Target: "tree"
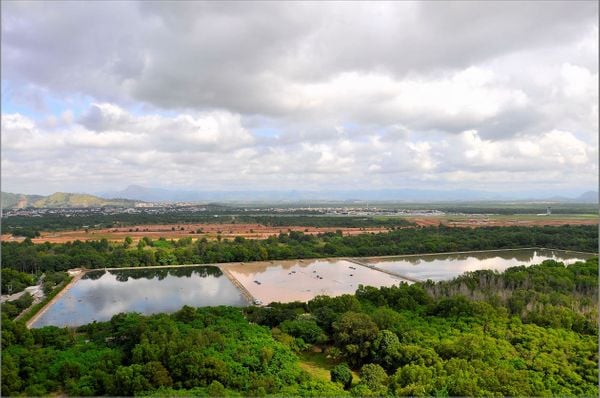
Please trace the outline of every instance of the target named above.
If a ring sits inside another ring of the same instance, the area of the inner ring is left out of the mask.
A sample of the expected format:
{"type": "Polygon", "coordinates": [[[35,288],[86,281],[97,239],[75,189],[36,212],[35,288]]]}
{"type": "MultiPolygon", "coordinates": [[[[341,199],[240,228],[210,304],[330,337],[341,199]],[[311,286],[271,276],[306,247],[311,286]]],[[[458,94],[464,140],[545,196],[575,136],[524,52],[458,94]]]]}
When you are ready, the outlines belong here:
{"type": "Polygon", "coordinates": [[[361,379],[360,384],[364,384],[366,386],[377,396],[383,396],[387,394],[388,377],[384,369],[380,365],[374,364],[366,364],[361,368],[360,375],[361,379]]]}
{"type": "Polygon", "coordinates": [[[219,381],[215,380],[214,379],[208,387],[208,395],[212,397],[222,397],[226,395],[226,391],[224,386],[219,381]]]}
{"type": "Polygon", "coordinates": [[[374,321],[381,330],[385,329],[392,330],[403,321],[402,316],[397,312],[389,308],[385,307],[381,307],[376,309],[371,316],[374,321]]]}
{"type": "Polygon", "coordinates": [[[359,364],[361,361],[369,356],[373,341],[377,338],[378,327],[367,314],[351,312],[346,312],[341,316],[339,320],[333,323],[334,335],[334,341],[337,346],[340,347],[344,355],[354,364],[359,364]]]}
{"type": "Polygon", "coordinates": [[[321,344],[327,341],[327,337],[314,320],[310,319],[297,319],[293,320],[286,320],[280,324],[280,329],[284,332],[295,337],[302,338],[306,343],[313,344],[321,344]]]}
{"type": "Polygon", "coordinates": [[[123,243],[124,248],[128,248],[133,243],[133,239],[129,236],[126,236],[124,240],[124,245],[123,243]]]}
{"type": "Polygon", "coordinates": [[[156,361],[152,361],[145,364],[143,368],[143,373],[146,379],[151,383],[154,388],[163,387],[170,387],[172,384],[172,380],[167,369],[165,369],[161,362],[156,361]]]}
{"type": "Polygon", "coordinates": [[[347,391],[351,386],[353,377],[350,369],[346,363],[343,363],[336,366],[330,370],[330,377],[332,382],[338,382],[342,384],[347,391]]]}
{"type": "Polygon", "coordinates": [[[372,357],[375,362],[381,365],[386,369],[393,370],[397,367],[396,364],[398,356],[399,356],[400,342],[396,334],[388,330],[381,330],[378,334],[373,344],[372,357]]]}
{"type": "Polygon", "coordinates": [[[10,396],[17,395],[20,390],[23,383],[22,379],[19,376],[19,369],[18,362],[9,354],[3,352],[2,359],[2,396],[10,396]]]}
{"type": "Polygon", "coordinates": [[[391,379],[390,386],[397,396],[418,396],[431,395],[432,386],[432,382],[434,379],[434,372],[432,368],[422,365],[417,365],[411,364],[398,369],[391,379]]]}
{"type": "Polygon", "coordinates": [[[33,297],[30,293],[26,292],[13,302],[17,307],[18,308],[22,310],[29,307],[33,302],[33,297]]]}

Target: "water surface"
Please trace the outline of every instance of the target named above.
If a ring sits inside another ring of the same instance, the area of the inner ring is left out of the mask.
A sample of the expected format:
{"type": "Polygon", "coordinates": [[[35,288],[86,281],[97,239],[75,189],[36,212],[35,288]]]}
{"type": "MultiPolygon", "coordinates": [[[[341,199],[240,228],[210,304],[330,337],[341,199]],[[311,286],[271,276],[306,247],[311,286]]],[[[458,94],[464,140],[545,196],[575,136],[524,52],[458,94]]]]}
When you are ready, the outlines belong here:
{"type": "Polygon", "coordinates": [[[184,304],[196,307],[221,305],[242,306],[247,304],[240,292],[217,267],[204,266],[202,267],[189,267],[88,272],[67,291],[34,323],[32,327],[40,327],[48,325],[61,326],[77,326],[95,321],[107,321],[115,314],[123,312],[138,312],[144,314],[149,314],[178,311],[184,304]]]}
{"type": "Polygon", "coordinates": [[[226,266],[227,270],[257,299],[266,304],[276,301],[280,302],[307,301],[318,295],[338,296],[344,294],[353,294],[360,284],[377,287],[395,285],[407,281],[382,272],[345,260],[325,260],[299,260],[263,262],[226,266]]]}
{"type": "Polygon", "coordinates": [[[517,250],[508,250],[445,254],[405,256],[400,256],[384,259],[378,258],[362,259],[361,261],[387,271],[418,280],[425,280],[430,279],[434,281],[449,280],[465,272],[485,269],[494,270],[501,272],[510,267],[522,265],[527,266],[540,263],[545,260],[554,260],[562,262],[566,265],[587,259],[595,255],[571,251],[540,249],[519,249],[517,250]]]}

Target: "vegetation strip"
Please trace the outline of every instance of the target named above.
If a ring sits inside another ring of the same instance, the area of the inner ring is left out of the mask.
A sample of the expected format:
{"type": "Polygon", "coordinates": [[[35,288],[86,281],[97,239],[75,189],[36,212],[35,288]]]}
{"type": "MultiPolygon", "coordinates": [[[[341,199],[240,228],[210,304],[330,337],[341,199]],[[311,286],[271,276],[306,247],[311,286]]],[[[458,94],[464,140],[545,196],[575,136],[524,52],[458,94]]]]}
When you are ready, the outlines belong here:
{"type": "Polygon", "coordinates": [[[71,288],[85,273],[81,272],[73,277],[69,277],[67,281],[58,286],[41,302],[34,305],[29,311],[19,318],[20,321],[24,321],[27,327],[30,328],[37,319],[43,315],[52,305],[55,302],[71,288]]]}
{"type": "Polygon", "coordinates": [[[522,247],[518,248],[508,248],[496,249],[474,250],[461,251],[445,252],[425,253],[405,254],[396,255],[374,256],[370,256],[365,258],[376,259],[391,259],[401,257],[434,256],[439,255],[471,254],[494,252],[519,251],[520,250],[560,250],[566,252],[589,255],[594,256],[599,254],[596,252],[590,252],[556,248],[544,247],[522,247]]]}
{"type": "Polygon", "coordinates": [[[478,229],[435,227],[394,230],[386,233],[345,236],[341,233],[325,233],[315,236],[293,231],[261,240],[249,240],[239,237],[232,240],[210,241],[203,238],[195,241],[188,237],[177,240],[153,239],[145,237],[136,244],[126,237],[122,243],[111,243],[104,239],[96,241],[78,241],[62,244],[46,243],[34,246],[27,238],[24,242],[2,242],[2,264],[20,272],[57,271],[81,267],[96,269],[108,267],[173,265],[180,264],[206,264],[311,258],[396,256],[417,254],[466,252],[480,250],[508,249],[532,247],[554,247],[558,249],[590,252],[597,251],[598,228],[594,226],[563,226],[559,227],[495,227],[478,229]]]}

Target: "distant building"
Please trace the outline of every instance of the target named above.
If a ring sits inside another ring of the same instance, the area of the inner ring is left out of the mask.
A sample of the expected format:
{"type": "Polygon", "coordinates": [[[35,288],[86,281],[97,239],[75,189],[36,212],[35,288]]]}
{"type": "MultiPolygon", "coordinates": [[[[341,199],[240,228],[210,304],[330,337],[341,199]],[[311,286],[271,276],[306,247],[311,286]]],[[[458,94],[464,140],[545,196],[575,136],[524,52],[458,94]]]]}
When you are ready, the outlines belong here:
{"type": "Polygon", "coordinates": [[[548,206],[546,210],[546,215],[549,215],[547,216],[551,215],[551,207],[548,206]]]}

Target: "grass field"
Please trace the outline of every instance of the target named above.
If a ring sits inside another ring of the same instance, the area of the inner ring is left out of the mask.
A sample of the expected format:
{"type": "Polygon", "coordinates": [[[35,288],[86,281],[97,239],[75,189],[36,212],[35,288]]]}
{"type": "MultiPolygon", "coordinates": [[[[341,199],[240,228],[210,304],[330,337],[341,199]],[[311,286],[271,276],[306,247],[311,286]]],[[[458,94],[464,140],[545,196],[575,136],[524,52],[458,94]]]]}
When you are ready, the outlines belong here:
{"type": "MultiPolygon", "coordinates": [[[[298,355],[300,359],[300,365],[302,369],[306,371],[312,376],[318,379],[325,380],[330,380],[330,370],[342,361],[330,358],[329,359],[325,353],[321,352],[309,351],[311,352],[302,352],[298,355]]],[[[360,380],[358,373],[352,370],[353,378],[352,385],[357,384],[360,380]]]]}

